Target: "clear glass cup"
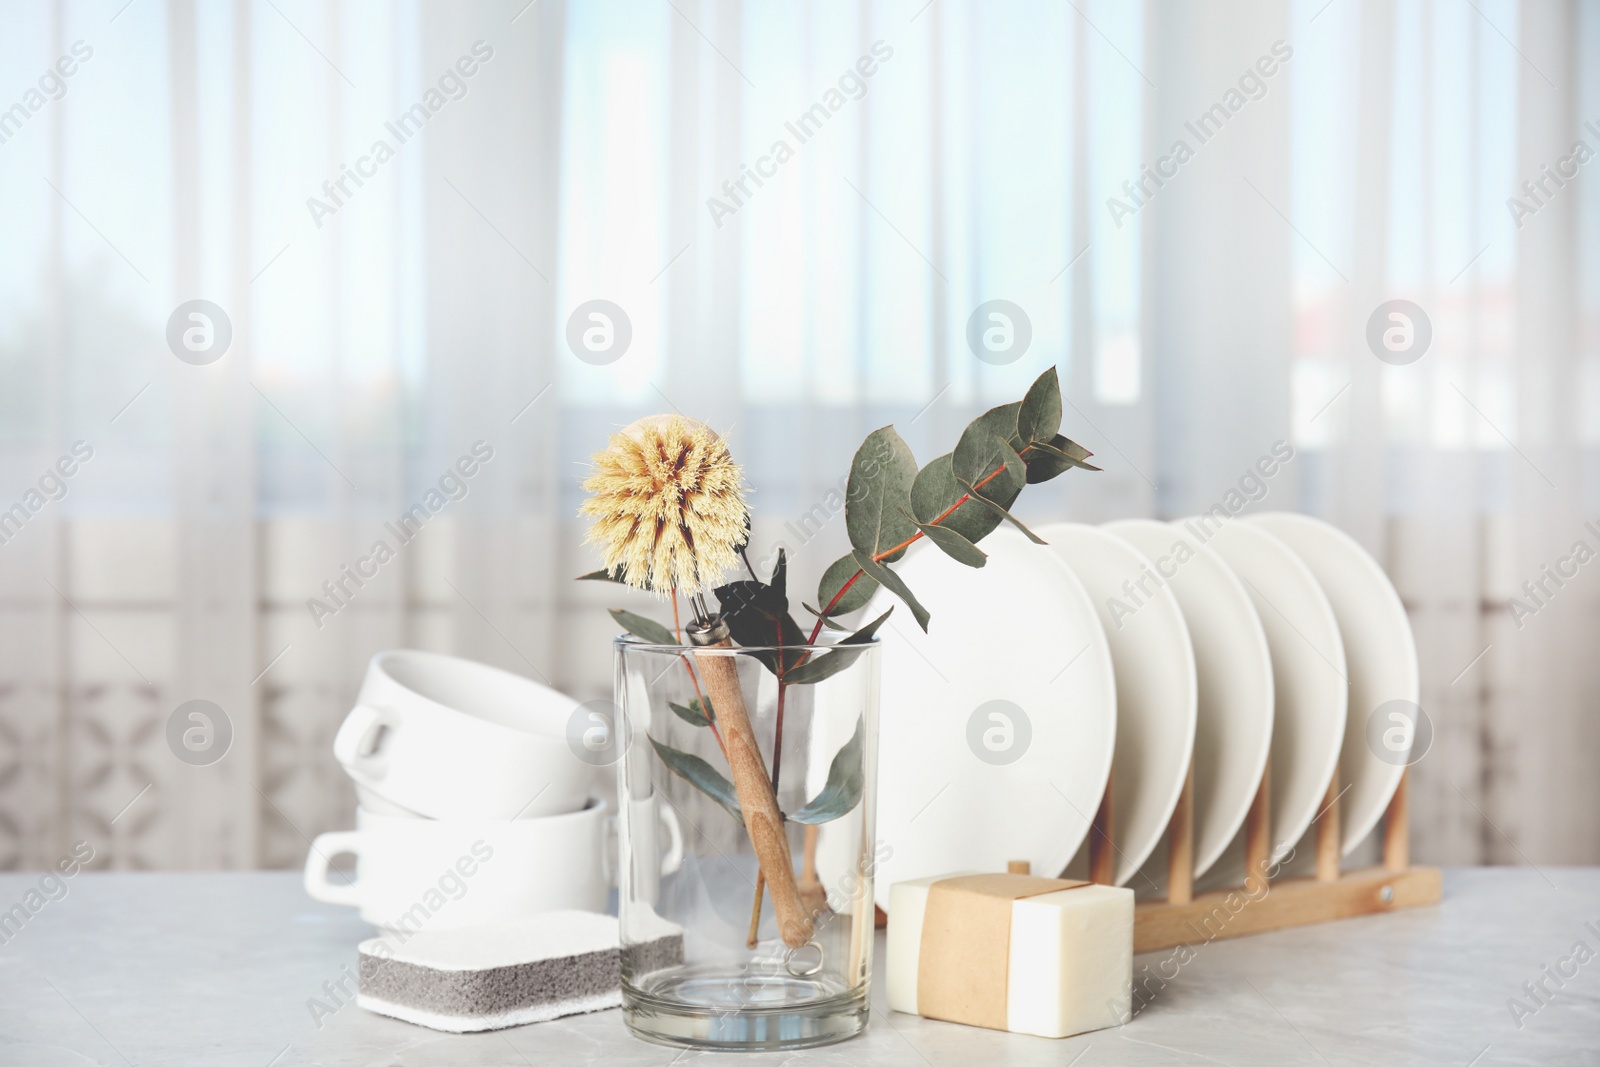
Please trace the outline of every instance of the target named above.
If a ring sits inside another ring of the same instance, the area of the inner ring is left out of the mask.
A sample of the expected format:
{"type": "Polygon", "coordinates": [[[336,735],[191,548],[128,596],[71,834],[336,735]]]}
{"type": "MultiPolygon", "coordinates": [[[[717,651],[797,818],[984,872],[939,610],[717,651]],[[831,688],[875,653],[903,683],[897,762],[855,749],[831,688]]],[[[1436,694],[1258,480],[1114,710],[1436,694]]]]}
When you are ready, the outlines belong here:
{"type": "Polygon", "coordinates": [[[632,1033],[647,1040],[696,1049],[778,1051],[833,1043],[860,1034],[867,1026],[873,939],[879,645],[875,643],[844,647],[822,641],[810,658],[812,675],[827,656],[841,656],[840,669],[819,681],[780,684],[774,667],[803,680],[796,649],[662,647],[624,635],[615,641],[615,697],[623,747],[620,778],[620,907],[624,1017],[632,1033]],[[731,661],[753,734],[776,794],[804,913],[812,917],[811,937],[793,948],[780,936],[771,893],[743,821],[724,801],[734,797],[724,735],[730,725],[699,715],[711,673],[727,678],[731,661]]]}

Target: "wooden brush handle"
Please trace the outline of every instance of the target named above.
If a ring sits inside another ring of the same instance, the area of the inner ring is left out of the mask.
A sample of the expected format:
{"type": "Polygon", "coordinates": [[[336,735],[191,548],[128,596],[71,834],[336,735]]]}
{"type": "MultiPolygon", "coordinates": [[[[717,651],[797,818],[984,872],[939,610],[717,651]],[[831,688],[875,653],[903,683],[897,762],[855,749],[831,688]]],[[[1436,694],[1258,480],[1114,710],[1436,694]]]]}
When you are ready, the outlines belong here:
{"type": "MultiPolygon", "coordinates": [[[[806,944],[812,938],[813,922],[801,899],[795,876],[790,848],[770,777],[749,719],[737,673],[736,660],[731,656],[696,652],[696,661],[722,735],[743,819],[770,894],[782,939],[792,949],[806,944]]],[[[710,649],[732,648],[731,639],[725,638],[703,647],[710,649]]]]}

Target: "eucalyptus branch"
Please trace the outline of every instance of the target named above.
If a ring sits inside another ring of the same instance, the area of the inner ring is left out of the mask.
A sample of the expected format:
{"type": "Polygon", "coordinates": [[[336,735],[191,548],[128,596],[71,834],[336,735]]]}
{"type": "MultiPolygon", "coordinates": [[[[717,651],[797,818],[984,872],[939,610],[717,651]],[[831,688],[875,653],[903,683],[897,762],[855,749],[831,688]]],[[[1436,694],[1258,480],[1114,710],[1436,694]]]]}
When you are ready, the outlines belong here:
{"type": "MultiPolygon", "coordinates": [[[[815,645],[827,618],[853,584],[866,573],[859,568],[841,587],[821,612],[806,643],[809,647],[815,645]]],[[[899,544],[874,555],[874,561],[880,562],[907,548],[927,535],[920,529],[899,544]]],[[[972,493],[965,493],[955,502],[926,524],[937,526],[972,498],[972,493]]],[[[974,488],[981,489],[1006,471],[1006,466],[1002,464],[975,484],[974,488]]],[[[1034,446],[1030,444],[1017,454],[1025,459],[1034,446]]]]}
{"type": "Polygon", "coordinates": [[[989,409],[967,426],[953,451],[920,467],[892,425],[870,433],[853,457],[844,512],[852,552],[826,568],[818,589],[817,619],[806,645],[815,646],[823,627],[865,605],[881,586],[904,603],[925,631],[931,616],[892,566],[914,544],[925,537],[959,564],[983,567],[988,557],[976,544],[1003,522],[1009,522],[1035,543],[1044,543],[1008,509],[1026,485],[1047,481],[1073,467],[1097,470],[1086,462],[1091,453],[1059,433],[1063,406],[1057,373],[1052,366],[1034,381],[1022,400],[989,409]]]}

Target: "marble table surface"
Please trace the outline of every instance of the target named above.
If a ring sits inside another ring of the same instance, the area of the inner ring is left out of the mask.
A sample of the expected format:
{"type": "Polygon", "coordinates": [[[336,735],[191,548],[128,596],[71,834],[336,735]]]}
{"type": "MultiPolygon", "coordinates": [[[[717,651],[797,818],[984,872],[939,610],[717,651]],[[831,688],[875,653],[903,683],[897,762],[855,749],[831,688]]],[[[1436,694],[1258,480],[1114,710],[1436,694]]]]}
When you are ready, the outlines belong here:
{"type": "MultiPolygon", "coordinates": [[[[0,944],[0,1065],[29,1067],[101,1064],[213,1067],[470,1067],[560,1064],[656,1067],[696,1062],[929,1067],[1035,1065],[1403,1065],[1600,1064],[1600,954],[1600,893],[1600,868],[1447,870],[1442,905],[1202,945],[1181,966],[1169,951],[1135,958],[1136,981],[1148,965],[1154,997],[1130,1024],[1060,1042],[969,1028],[887,1012],[879,980],[869,1033],[848,1043],[783,1056],[683,1053],[634,1040],[615,1010],[487,1034],[449,1036],[367,1013],[352,1003],[317,1019],[308,1004],[355,962],[355,944],[371,932],[350,910],[309,901],[296,873],[179,874],[81,873],[0,944]],[[1524,982],[1547,990],[1531,999],[1524,982]]],[[[0,912],[40,885],[38,874],[0,874],[0,912]]]]}

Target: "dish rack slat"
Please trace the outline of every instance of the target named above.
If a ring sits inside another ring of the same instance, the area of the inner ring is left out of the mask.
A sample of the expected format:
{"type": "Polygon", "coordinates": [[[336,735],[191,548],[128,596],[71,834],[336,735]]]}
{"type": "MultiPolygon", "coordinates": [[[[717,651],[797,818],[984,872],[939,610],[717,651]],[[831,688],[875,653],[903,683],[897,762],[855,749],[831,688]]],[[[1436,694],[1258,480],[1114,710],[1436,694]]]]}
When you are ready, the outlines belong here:
{"type": "MultiPolygon", "coordinates": [[[[1443,897],[1440,869],[1409,865],[1409,769],[1403,775],[1384,813],[1382,865],[1347,871],[1341,868],[1340,776],[1336,767],[1327,789],[1323,809],[1315,821],[1317,873],[1310,877],[1263,879],[1270,866],[1271,763],[1269,758],[1245,821],[1245,884],[1198,894],[1193,893],[1193,763],[1168,828],[1168,891],[1166,899],[1141,901],[1135,905],[1134,952],[1140,953],[1436,903],[1443,897]]],[[[1110,781],[1090,828],[1089,880],[1112,885],[1115,851],[1111,843],[1115,812],[1110,781]]],[[[1027,863],[1017,862],[1009,869],[1029,874],[1027,863]]],[[[877,926],[886,926],[887,916],[876,908],[877,926]]]]}
{"type": "MultiPolygon", "coordinates": [[[[1409,770],[1403,775],[1384,816],[1383,859],[1382,866],[1348,871],[1341,868],[1341,778],[1336,768],[1326,790],[1324,805],[1315,822],[1316,873],[1309,877],[1265,879],[1270,866],[1271,765],[1269,761],[1246,819],[1244,885],[1197,894],[1193,893],[1193,765],[1168,828],[1168,891],[1166,899],[1139,902],[1135,907],[1134,952],[1139,953],[1435,903],[1441,899],[1441,878],[1438,868],[1412,867],[1409,862],[1409,770]]],[[[1112,837],[1114,810],[1109,786],[1091,830],[1089,861],[1091,880],[1110,884],[1114,852],[1112,837]]]]}

